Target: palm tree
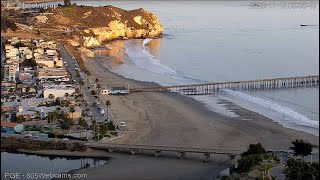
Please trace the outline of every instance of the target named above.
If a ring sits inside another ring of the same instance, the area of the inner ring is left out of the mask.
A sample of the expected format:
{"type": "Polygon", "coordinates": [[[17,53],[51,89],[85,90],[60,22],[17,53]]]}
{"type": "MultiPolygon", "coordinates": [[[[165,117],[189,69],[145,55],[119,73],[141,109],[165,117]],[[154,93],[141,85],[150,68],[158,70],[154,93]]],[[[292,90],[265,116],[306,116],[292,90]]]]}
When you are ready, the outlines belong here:
{"type": "Polygon", "coordinates": [[[64,5],[66,6],[70,6],[71,5],[71,1],[69,0],[64,0],[64,5]]]}
{"type": "Polygon", "coordinates": [[[22,115],[19,115],[17,118],[17,123],[19,123],[23,122],[24,118],[22,115]]]}
{"type": "Polygon", "coordinates": [[[54,112],[49,112],[48,115],[48,121],[50,122],[51,126],[51,132],[53,129],[53,125],[57,120],[58,112],[56,111],[52,111],[54,112]]]}
{"type": "Polygon", "coordinates": [[[81,80],[79,81],[80,87],[81,92],[82,91],[84,83],[83,80],[81,80]]]}
{"type": "Polygon", "coordinates": [[[25,91],[28,93],[30,91],[30,87],[26,87],[25,91]]]}
{"type": "Polygon", "coordinates": [[[64,95],[66,99],[67,99],[67,98],[69,95],[69,93],[65,93],[64,95]]]}
{"type": "Polygon", "coordinates": [[[72,120],[73,118],[73,113],[75,112],[75,108],[72,106],[71,108],[70,106],[70,111],[72,114],[72,120]]]}
{"type": "Polygon", "coordinates": [[[111,105],[111,101],[109,100],[106,101],[107,111],[107,120],[109,120],[108,116],[109,118],[109,106],[111,105]]]}
{"type": "Polygon", "coordinates": [[[99,93],[101,86],[100,84],[97,84],[97,88],[98,90],[97,95],[99,98],[100,91],[99,93]]]}

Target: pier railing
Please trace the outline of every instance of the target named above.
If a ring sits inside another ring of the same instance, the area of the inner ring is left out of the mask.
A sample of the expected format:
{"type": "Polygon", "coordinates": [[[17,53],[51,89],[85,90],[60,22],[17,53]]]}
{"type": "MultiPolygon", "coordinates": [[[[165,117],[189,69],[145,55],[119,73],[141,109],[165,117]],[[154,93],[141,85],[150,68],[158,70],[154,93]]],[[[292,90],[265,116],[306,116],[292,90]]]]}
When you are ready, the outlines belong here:
{"type": "Polygon", "coordinates": [[[190,153],[203,154],[204,156],[204,160],[205,162],[209,161],[211,153],[212,154],[217,154],[228,155],[231,161],[232,160],[236,157],[235,156],[239,155],[244,151],[240,150],[236,150],[216,149],[202,148],[190,147],[160,146],[140,145],[126,144],[122,144],[96,143],[90,143],[88,144],[87,144],[90,148],[103,150],[107,150],[109,152],[115,152],[113,151],[122,152],[127,151],[134,155],[142,151],[150,151],[154,152],[154,156],[156,157],[160,156],[162,152],[176,152],[178,155],[179,159],[181,159],[185,158],[186,154],[186,153],[190,153]]]}
{"type": "Polygon", "coordinates": [[[197,84],[184,85],[170,86],[162,86],[143,88],[138,88],[130,89],[130,92],[178,92],[182,94],[189,95],[199,95],[212,94],[220,91],[224,89],[239,90],[263,90],[272,89],[287,88],[308,87],[319,86],[319,75],[314,75],[312,76],[304,76],[292,77],[276,78],[268,79],[252,80],[242,81],[220,82],[215,83],[197,84]]]}

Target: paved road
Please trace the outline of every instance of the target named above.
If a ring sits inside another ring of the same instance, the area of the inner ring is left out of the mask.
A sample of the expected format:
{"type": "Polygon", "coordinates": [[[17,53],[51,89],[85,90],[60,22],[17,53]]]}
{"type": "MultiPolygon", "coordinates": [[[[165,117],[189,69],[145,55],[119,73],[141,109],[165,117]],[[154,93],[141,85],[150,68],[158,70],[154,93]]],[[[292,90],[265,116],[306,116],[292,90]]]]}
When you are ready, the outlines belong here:
{"type": "MultiPolygon", "coordinates": [[[[86,76],[84,73],[80,72],[80,75],[83,77],[77,77],[77,71],[76,67],[79,67],[76,60],[71,56],[63,45],[59,45],[59,47],[63,60],[66,62],[67,66],[65,67],[70,73],[72,77],[72,81],[73,80],[77,81],[75,83],[79,84],[80,79],[81,80],[85,83],[83,87],[82,94],[83,92],[83,97],[85,101],[88,105],[87,107],[92,114],[94,118],[97,122],[101,122],[105,120],[107,118],[101,114],[99,109],[96,107],[92,107],[92,105],[94,102],[98,102],[96,98],[93,97],[95,96],[91,94],[91,91],[94,90],[93,84],[88,83],[87,80],[86,76]]],[[[93,124],[92,123],[91,118],[88,122],[89,125],[93,124]]],[[[84,105],[81,107],[85,107],[84,105]]]]}
{"type": "Polygon", "coordinates": [[[286,180],[285,174],[283,173],[284,171],[284,166],[278,166],[276,167],[275,167],[271,169],[270,168],[269,175],[272,177],[276,177],[277,180],[286,180]]]}

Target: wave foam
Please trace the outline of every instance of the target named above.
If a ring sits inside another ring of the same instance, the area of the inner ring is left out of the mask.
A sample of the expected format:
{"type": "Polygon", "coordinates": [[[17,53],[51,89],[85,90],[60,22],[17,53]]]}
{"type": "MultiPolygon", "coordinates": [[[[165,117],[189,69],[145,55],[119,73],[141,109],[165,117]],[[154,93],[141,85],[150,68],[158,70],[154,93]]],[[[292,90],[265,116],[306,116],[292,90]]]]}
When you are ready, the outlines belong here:
{"type": "Polygon", "coordinates": [[[253,103],[261,106],[279,113],[283,115],[284,116],[292,118],[292,120],[296,120],[292,123],[294,123],[298,125],[307,126],[313,128],[319,128],[319,122],[314,120],[312,120],[305,116],[300,114],[297,112],[287,107],[284,107],[274,102],[262,99],[246,94],[242,92],[230,90],[228,89],[224,89],[223,91],[233,96],[239,97],[243,99],[247,100],[253,103]]]}
{"type": "Polygon", "coordinates": [[[155,73],[161,74],[180,81],[188,83],[193,83],[201,81],[193,78],[187,77],[181,74],[175,70],[163,64],[156,58],[150,53],[146,46],[146,45],[153,40],[148,38],[143,40],[142,46],[132,45],[130,45],[126,44],[126,54],[130,57],[131,61],[137,65],[137,66],[148,70],[155,73]]]}

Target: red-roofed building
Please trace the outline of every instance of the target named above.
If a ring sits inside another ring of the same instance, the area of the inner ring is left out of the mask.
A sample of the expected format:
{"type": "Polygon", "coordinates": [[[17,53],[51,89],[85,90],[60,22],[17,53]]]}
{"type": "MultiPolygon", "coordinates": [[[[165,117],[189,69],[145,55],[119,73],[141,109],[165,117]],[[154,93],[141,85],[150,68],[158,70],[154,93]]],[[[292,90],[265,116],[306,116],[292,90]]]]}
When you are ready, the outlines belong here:
{"type": "Polygon", "coordinates": [[[21,124],[11,122],[1,121],[1,132],[14,134],[15,133],[22,133],[20,132],[24,130],[24,126],[21,124]]]}

